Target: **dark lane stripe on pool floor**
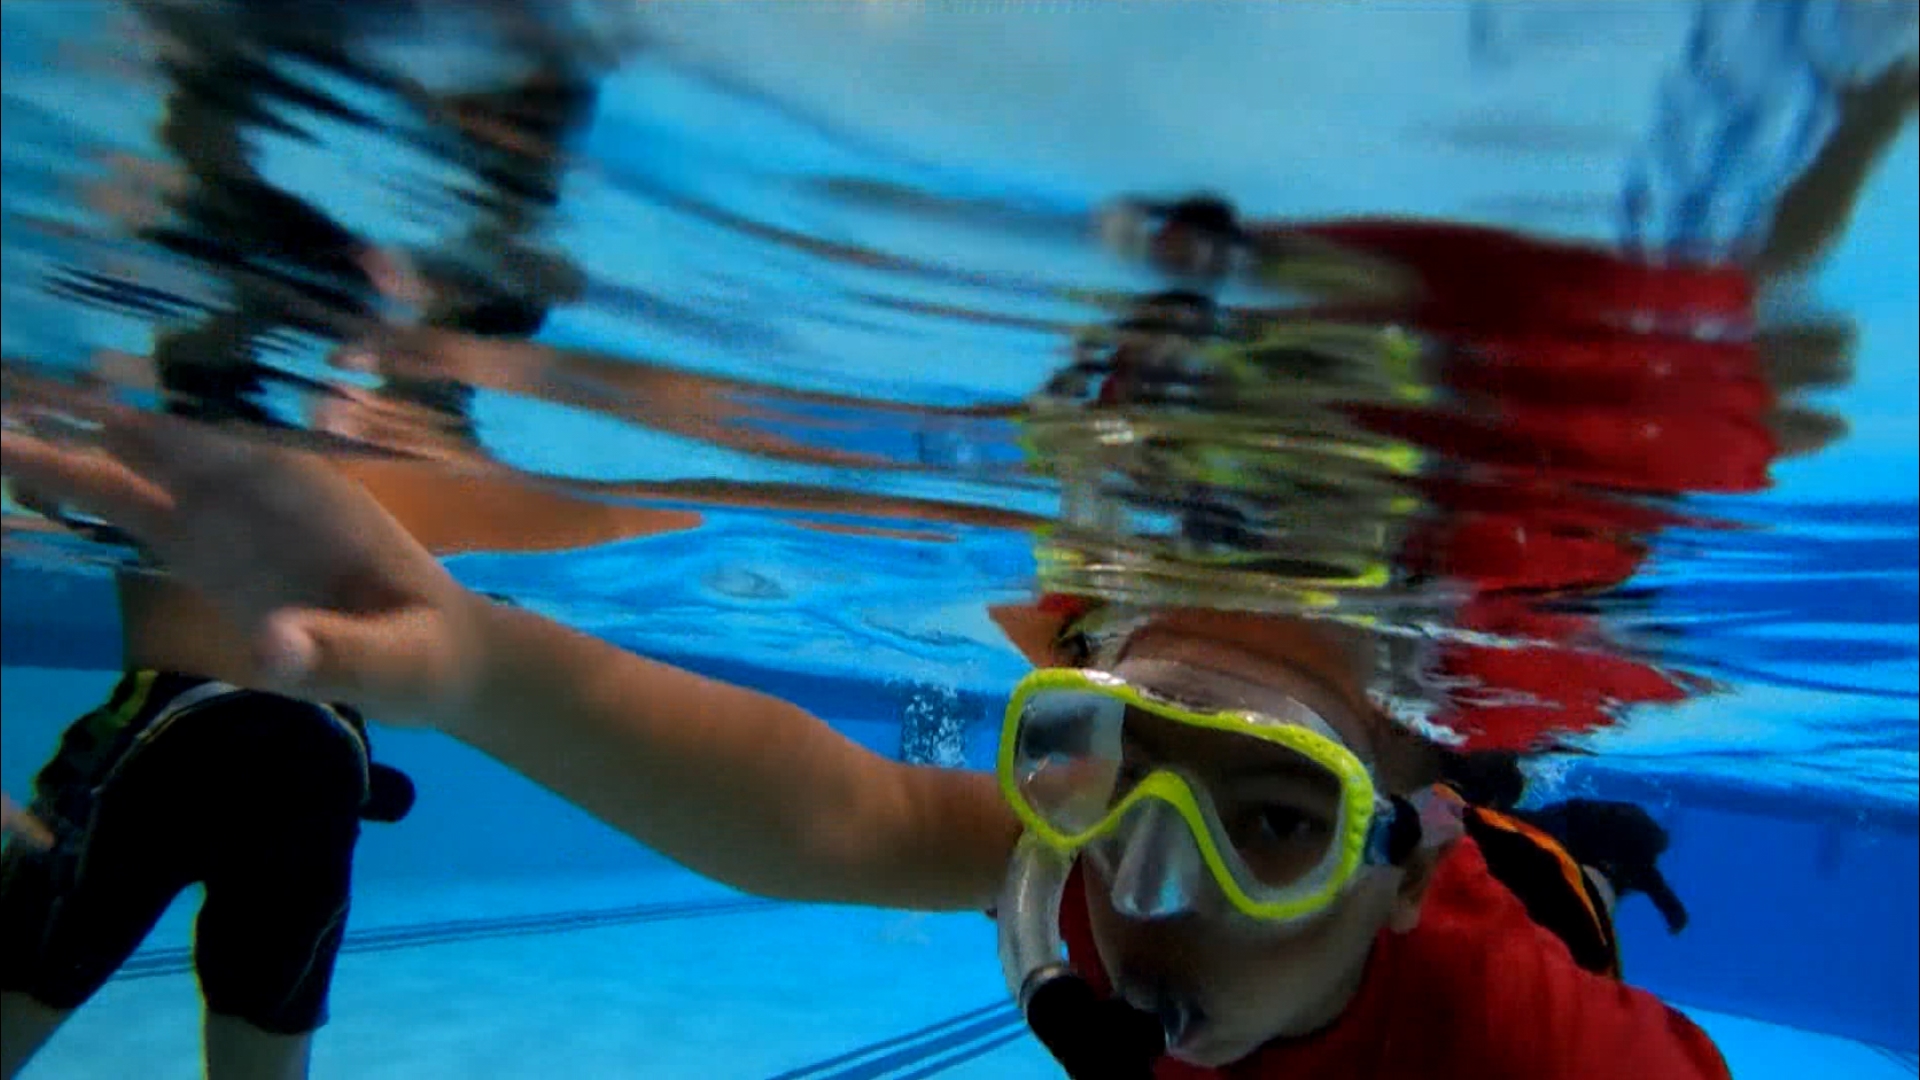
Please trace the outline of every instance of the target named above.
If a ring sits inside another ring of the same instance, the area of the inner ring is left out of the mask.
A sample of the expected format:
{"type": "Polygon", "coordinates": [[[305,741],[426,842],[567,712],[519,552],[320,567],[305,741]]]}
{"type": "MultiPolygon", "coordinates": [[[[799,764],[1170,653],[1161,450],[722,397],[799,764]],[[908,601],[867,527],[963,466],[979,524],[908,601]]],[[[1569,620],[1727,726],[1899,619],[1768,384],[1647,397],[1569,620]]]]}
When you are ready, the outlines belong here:
{"type": "MultiPolygon", "coordinates": [[[[1010,1004],[994,1004],[959,1014],[921,1028],[777,1074],[768,1080],[925,1080],[1023,1037],[1027,1031],[1017,1009],[1010,1004]]],[[[341,949],[344,954],[376,953],[433,945],[511,937],[574,932],[643,923],[760,912],[790,906],[779,902],[748,899],[732,899],[689,903],[647,905],[508,918],[456,920],[349,932],[341,949]]],[[[116,981],[190,974],[193,965],[190,946],[144,951],[129,959],[114,977],[116,981]]]]}
{"type": "Polygon", "coordinates": [[[921,1080],[980,1056],[1023,1036],[1025,1028],[1017,1009],[1009,1004],[996,1004],[960,1014],[922,1028],[778,1074],[768,1080],[921,1080]]]}
{"type": "Polygon", "coordinates": [[[1899,1064],[1911,1075],[1920,1076],[1920,1056],[1913,1052],[1901,1051],[1883,1047],[1872,1047],[1878,1054],[1899,1064]]]}
{"type": "Polygon", "coordinates": [[[1024,1024],[1019,1024],[1014,1031],[983,1041],[915,1071],[898,1075],[890,1080],[922,1080],[984,1055],[1003,1046],[1025,1037],[1027,1033],[1024,1024]]]}
{"type": "MultiPolygon", "coordinates": [[[[760,912],[787,906],[778,902],[748,899],[729,899],[713,901],[646,905],[507,918],[457,920],[372,929],[348,933],[342,947],[343,954],[377,953],[433,945],[512,937],[565,933],[654,922],[760,912]]],[[[192,970],[191,947],[176,947],[139,952],[125,963],[115,977],[116,981],[186,974],[192,970]]]]}

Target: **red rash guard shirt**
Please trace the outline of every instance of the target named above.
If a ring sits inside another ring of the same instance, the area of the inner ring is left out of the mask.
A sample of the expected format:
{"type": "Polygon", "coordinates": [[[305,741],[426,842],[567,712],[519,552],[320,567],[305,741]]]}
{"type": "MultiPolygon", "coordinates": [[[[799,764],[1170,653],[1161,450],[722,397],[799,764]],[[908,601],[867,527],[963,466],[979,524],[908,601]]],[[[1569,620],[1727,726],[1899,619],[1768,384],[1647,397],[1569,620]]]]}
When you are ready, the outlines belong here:
{"type": "MultiPolygon", "coordinates": [[[[1164,1058],[1155,1071],[1156,1080],[1347,1080],[1416,1078],[1431,1080],[1731,1080],[1715,1045],[1692,1022],[1651,995],[1579,967],[1561,940],[1531,921],[1519,900],[1493,878],[1476,846],[1463,839],[1443,858],[1416,929],[1405,934],[1382,933],[1357,996],[1334,1025],[1308,1037],[1278,1041],[1229,1066],[1211,1070],[1164,1058]]],[[[1100,994],[1112,991],[1092,940],[1084,881],[1077,870],[1062,901],[1062,928],[1073,962],[1100,994]]]]}

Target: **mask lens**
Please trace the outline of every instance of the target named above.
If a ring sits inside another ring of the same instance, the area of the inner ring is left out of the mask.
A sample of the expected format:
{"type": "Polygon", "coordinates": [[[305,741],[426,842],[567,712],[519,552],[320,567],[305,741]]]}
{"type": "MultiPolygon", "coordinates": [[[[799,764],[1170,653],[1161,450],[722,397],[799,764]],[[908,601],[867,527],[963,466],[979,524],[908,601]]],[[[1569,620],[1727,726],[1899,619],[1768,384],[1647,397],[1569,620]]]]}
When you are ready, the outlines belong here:
{"type": "Polygon", "coordinates": [[[1338,838],[1344,787],[1334,769],[1302,751],[1256,735],[1254,730],[1220,730],[1138,708],[1124,712],[1120,769],[1114,800],[1124,799],[1132,787],[1162,769],[1176,773],[1195,794],[1203,820],[1228,867],[1249,893],[1267,893],[1313,883],[1317,873],[1324,873],[1338,838]]]}
{"type": "Polygon", "coordinates": [[[1106,695],[1084,691],[1049,691],[1034,694],[1023,705],[1018,728],[1015,762],[1019,793],[1031,809],[1058,831],[1074,837],[1098,826],[1114,799],[1121,772],[1124,704],[1106,695]]]}
{"type": "Polygon", "coordinates": [[[1268,745],[1259,749],[1258,760],[1207,782],[1223,848],[1231,850],[1251,883],[1269,890],[1291,888],[1307,883],[1326,868],[1339,836],[1342,786],[1336,774],[1308,757],[1278,746],[1268,745]]]}

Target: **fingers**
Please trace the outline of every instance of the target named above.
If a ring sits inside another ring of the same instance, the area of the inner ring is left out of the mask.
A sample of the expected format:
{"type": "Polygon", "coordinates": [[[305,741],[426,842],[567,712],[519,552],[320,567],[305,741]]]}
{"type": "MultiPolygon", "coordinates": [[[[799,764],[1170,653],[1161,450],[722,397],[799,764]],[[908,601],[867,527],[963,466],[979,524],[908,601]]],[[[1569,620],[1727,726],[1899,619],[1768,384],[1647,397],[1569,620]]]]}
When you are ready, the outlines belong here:
{"type": "Polygon", "coordinates": [[[1777,442],[1781,457],[1802,456],[1822,451],[1848,434],[1849,424],[1839,416],[1809,407],[1790,406],[1774,410],[1767,418],[1767,426],[1777,442]]]}
{"type": "Polygon", "coordinates": [[[33,816],[20,808],[9,798],[0,793],[0,834],[7,843],[19,842],[36,849],[46,849],[53,844],[54,838],[49,830],[33,816]]]}
{"type": "Polygon", "coordinates": [[[425,308],[435,300],[433,287],[408,254],[399,248],[369,246],[359,250],[356,261],[380,295],[390,303],[412,310],[425,308]]]}
{"type": "Polygon", "coordinates": [[[1661,914],[1671,934],[1676,935],[1685,930],[1690,921],[1688,910],[1661,873],[1656,868],[1650,870],[1645,881],[1641,883],[1644,890],[1661,914]]]}
{"type": "Polygon", "coordinates": [[[142,538],[151,538],[162,526],[174,503],[167,492],[110,454],[97,450],[62,446],[20,431],[0,430],[0,470],[39,500],[67,505],[115,523],[142,538]]]}
{"type": "Polygon", "coordinates": [[[187,448],[197,440],[204,442],[211,436],[194,434],[189,425],[119,404],[112,397],[119,361],[106,360],[106,370],[89,373],[80,384],[51,378],[9,363],[4,372],[7,429],[46,438],[51,433],[71,434],[75,441],[95,444],[137,471],[145,472],[171,455],[178,457],[200,456],[204,447],[187,448]]]}

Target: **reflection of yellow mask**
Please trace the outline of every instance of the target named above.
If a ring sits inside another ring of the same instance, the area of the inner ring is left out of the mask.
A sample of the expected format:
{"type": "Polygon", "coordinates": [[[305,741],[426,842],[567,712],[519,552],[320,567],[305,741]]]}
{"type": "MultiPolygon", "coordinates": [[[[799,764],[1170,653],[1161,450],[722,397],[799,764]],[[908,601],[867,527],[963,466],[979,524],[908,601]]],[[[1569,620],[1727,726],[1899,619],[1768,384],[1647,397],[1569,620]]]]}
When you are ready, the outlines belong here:
{"type": "Polygon", "coordinates": [[[1365,865],[1400,864],[1418,843],[1422,827],[1411,804],[1379,793],[1370,772],[1319,715],[1304,704],[1268,688],[1249,688],[1228,676],[1175,664],[1181,671],[1179,699],[1104,672],[1067,669],[1035,670],[1016,687],[1008,707],[997,767],[1003,793],[1033,839],[1066,855],[1088,850],[1104,863],[1117,903],[1130,914],[1150,917],[1197,909],[1209,877],[1233,909],[1256,919],[1291,923],[1326,910],[1365,865]],[[1244,756],[1248,766],[1202,770],[1185,766],[1162,746],[1183,728],[1223,732],[1261,741],[1244,756]],[[1259,713],[1236,707],[1250,699],[1268,707],[1259,713]]]}

